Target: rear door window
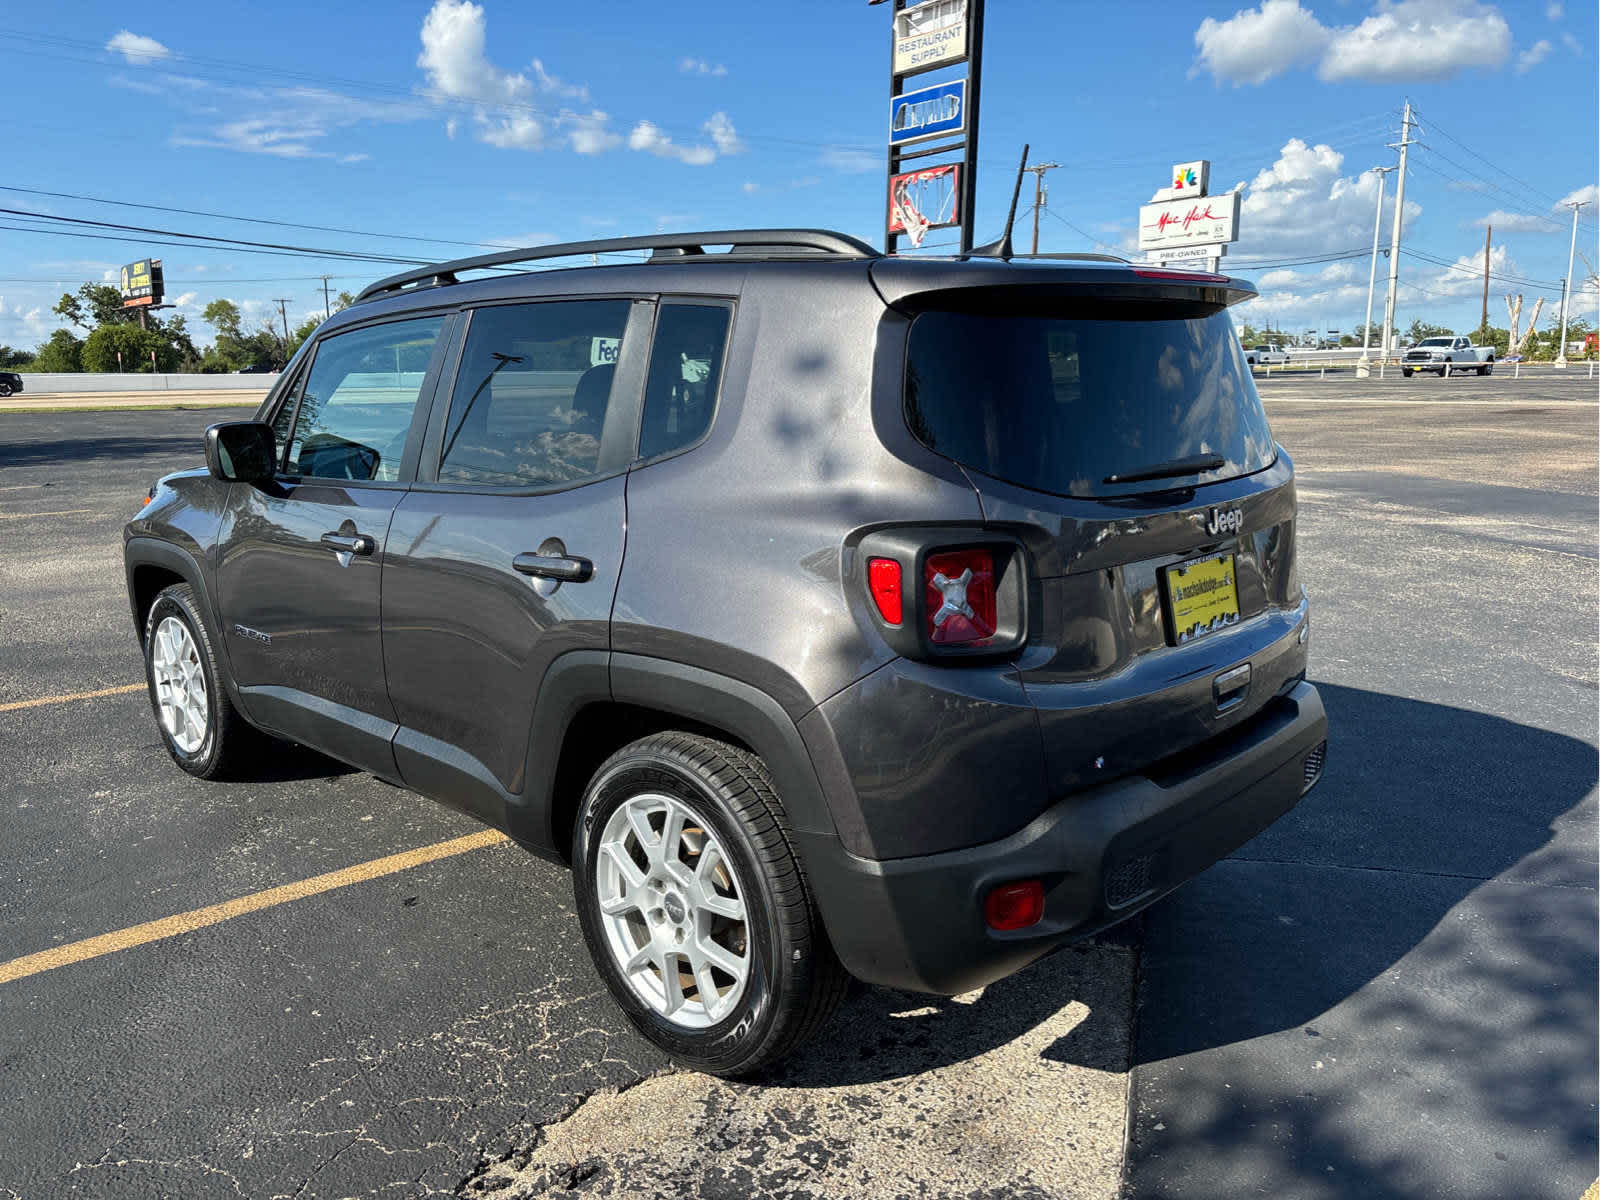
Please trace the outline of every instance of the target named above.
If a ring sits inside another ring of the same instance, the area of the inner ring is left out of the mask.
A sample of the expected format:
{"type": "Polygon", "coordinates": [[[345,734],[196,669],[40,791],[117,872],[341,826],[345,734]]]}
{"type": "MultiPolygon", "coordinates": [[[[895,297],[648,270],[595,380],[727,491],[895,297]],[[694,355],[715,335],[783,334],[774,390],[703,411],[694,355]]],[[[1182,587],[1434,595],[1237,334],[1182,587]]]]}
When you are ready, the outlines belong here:
{"type": "Polygon", "coordinates": [[[1123,318],[1109,302],[1093,315],[996,315],[967,312],[923,312],[912,323],[906,369],[905,416],[914,435],[930,448],[980,472],[1030,489],[1074,497],[1104,497],[1174,488],[1252,473],[1270,465],[1276,457],[1270,430],[1235,331],[1225,310],[1187,308],[1169,318],[1143,305],[1123,318]],[[1137,483],[1107,483],[1108,477],[1131,475],[1202,455],[1220,456],[1221,466],[1137,483]]]}
{"type": "Polygon", "coordinates": [[[613,299],[547,302],[489,307],[475,310],[454,385],[438,475],[440,483],[526,487],[558,486],[577,482],[598,474],[603,430],[632,301],[613,299]]]}
{"type": "Polygon", "coordinates": [[[294,416],[294,427],[285,467],[287,474],[321,478],[388,481],[398,480],[400,462],[416,405],[443,323],[442,316],[374,325],[327,337],[320,342],[294,416]]]}
{"type": "Polygon", "coordinates": [[[668,302],[662,303],[656,323],[642,418],[639,457],[646,460],[690,445],[699,440],[710,427],[718,393],[732,312],[729,304],[668,302]]]}

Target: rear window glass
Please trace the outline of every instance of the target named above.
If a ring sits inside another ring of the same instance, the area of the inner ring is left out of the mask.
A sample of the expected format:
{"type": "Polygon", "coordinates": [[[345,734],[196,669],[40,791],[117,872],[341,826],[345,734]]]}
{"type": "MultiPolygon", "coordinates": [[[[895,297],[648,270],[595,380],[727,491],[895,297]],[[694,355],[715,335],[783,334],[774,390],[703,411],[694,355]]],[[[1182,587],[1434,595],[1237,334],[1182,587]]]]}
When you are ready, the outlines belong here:
{"type": "Polygon", "coordinates": [[[906,418],[913,434],[930,448],[980,472],[1033,490],[1079,497],[1126,495],[1250,474],[1273,463],[1275,453],[1269,427],[1235,332],[1226,311],[1155,320],[1147,307],[1136,318],[993,315],[964,312],[924,312],[912,322],[906,372],[906,418]],[[1222,466],[1140,482],[1106,483],[1107,477],[1145,473],[1175,461],[1204,455],[1220,455],[1222,466]]]}

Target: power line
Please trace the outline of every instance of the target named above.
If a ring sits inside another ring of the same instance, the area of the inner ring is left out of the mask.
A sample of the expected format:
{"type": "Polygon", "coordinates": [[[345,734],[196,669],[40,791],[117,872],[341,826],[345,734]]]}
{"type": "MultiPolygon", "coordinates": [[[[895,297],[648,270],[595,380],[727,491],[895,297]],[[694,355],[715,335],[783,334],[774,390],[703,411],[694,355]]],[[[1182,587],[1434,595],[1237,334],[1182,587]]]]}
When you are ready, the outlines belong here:
{"type": "Polygon", "coordinates": [[[1425,118],[1429,130],[1438,133],[1457,146],[1463,151],[1505,177],[1521,186],[1528,194],[1541,200],[1556,204],[1560,203],[1551,193],[1545,192],[1518,176],[1491,161],[1468,144],[1456,138],[1430,118],[1425,118]]]}
{"type": "Polygon", "coordinates": [[[349,228],[299,223],[280,220],[112,199],[84,194],[58,192],[10,185],[0,185],[0,190],[57,199],[67,199],[115,206],[257,224],[386,239],[483,248],[512,248],[508,243],[486,242],[403,234],[383,233],[349,228]]]}

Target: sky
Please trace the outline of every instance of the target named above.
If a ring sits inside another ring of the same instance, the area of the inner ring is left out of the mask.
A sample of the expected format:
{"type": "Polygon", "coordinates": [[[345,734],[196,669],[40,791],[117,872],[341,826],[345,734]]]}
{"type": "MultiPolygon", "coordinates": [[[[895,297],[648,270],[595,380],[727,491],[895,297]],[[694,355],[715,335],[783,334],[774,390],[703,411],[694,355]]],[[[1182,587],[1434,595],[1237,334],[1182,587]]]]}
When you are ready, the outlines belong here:
{"type": "MultiPolygon", "coordinates": [[[[377,5],[15,2],[0,19],[6,170],[1,176],[0,343],[31,348],[64,323],[50,311],[60,294],[145,255],[163,258],[168,295],[204,343],[201,310],[218,296],[239,302],[253,327],[287,303],[290,325],[323,310],[322,274],[336,294],[401,269],[399,264],[180,244],[182,232],[431,262],[511,246],[655,232],[778,226],[831,227],[882,245],[889,88],[890,7],[845,0],[786,5],[707,0],[692,4],[425,0],[377,5]],[[140,226],[162,234],[77,225],[50,217],[140,226]]],[[[1555,318],[1571,226],[1563,201],[1584,200],[1577,246],[1597,266],[1597,35],[1595,3],[1360,0],[1087,4],[1066,0],[989,0],[984,55],[976,239],[998,237],[1023,143],[1034,162],[1051,161],[1039,249],[1134,254],[1136,217],[1179,161],[1210,159],[1212,193],[1243,189],[1240,237],[1225,265],[1262,291],[1237,317],[1292,330],[1352,330],[1364,317],[1378,183],[1370,168],[1394,165],[1403,103],[1418,113],[1406,189],[1398,325],[1420,318],[1466,332],[1479,325],[1485,224],[1492,224],[1490,321],[1507,325],[1506,293],[1546,298],[1543,328],[1555,318]]],[[[921,253],[949,252],[955,231],[932,230],[921,253]]],[[[1395,176],[1389,175],[1381,241],[1389,244],[1395,176]]],[[[1016,228],[1031,237],[1031,175],[1016,228]]],[[[965,74],[961,66],[919,77],[917,85],[965,74]]],[[[1594,319],[1593,289],[1573,304],[1594,319]]]]}

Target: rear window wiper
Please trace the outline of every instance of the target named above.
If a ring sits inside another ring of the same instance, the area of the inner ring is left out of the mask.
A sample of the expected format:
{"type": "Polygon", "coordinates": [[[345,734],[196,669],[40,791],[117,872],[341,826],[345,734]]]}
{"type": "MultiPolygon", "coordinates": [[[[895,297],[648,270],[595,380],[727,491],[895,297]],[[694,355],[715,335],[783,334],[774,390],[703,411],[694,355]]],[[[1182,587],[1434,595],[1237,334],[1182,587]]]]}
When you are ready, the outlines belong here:
{"type": "Polygon", "coordinates": [[[1219,454],[1209,453],[1176,459],[1132,472],[1108,475],[1102,482],[1106,484],[1130,483],[1156,479],[1194,474],[1223,467],[1227,460],[1219,454]]]}

